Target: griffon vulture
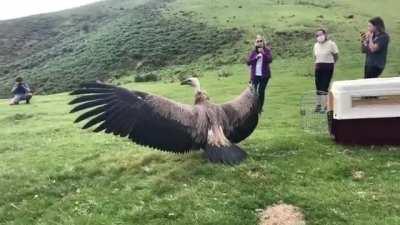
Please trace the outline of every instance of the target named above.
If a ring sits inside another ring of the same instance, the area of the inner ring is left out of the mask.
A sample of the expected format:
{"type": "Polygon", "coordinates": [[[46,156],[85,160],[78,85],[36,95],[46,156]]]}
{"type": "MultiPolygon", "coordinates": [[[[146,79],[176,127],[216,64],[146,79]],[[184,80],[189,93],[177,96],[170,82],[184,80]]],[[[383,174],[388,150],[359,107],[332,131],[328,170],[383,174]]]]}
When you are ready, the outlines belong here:
{"type": "Polygon", "coordinates": [[[159,150],[177,153],[185,153],[192,150],[204,150],[205,156],[209,161],[214,163],[237,164],[246,158],[247,154],[241,148],[234,144],[243,140],[249,136],[257,126],[260,111],[257,91],[250,85],[242,94],[232,101],[220,105],[211,103],[206,93],[200,89],[200,84],[198,78],[190,78],[181,83],[194,87],[195,91],[194,105],[182,104],[162,97],[139,91],[130,91],[121,87],[100,83],[92,83],[84,84],[78,89],[72,92],[71,95],[79,95],[68,104],[79,104],[71,110],[71,114],[81,110],[89,109],[75,120],[75,123],[91,118],[81,129],[85,129],[97,125],[93,132],[103,131],[123,137],[127,137],[137,144],[152,147],[159,150]]]}

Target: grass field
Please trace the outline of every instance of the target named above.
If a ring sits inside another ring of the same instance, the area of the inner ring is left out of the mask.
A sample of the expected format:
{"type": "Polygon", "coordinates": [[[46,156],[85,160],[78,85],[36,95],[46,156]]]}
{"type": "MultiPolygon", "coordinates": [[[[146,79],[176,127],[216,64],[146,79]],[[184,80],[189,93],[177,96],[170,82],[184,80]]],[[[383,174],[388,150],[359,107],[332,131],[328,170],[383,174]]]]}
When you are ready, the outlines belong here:
{"type": "MultiPolygon", "coordinates": [[[[264,112],[257,129],[241,146],[248,151],[249,158],[237,167],[214,165],[206,162],[199,153],[184,155],[173,155],[154,151],[134,144],[127,140],[103,134],[95,134],[81,130],[79,125],[73,125],[74,116],[68,113],[71,108],[67,103],[71,98],[67,93],[44,96],[35,96],[31,105],[8,106],[6,100],[0,100],[0,225],[55,224],[133,224],[154,225],[158,224],[245,225],[257,224],[259,210],[275,203],[282,202],[298,206],[305,215],[307,224],[320,225],[396,225],[400,223],[400,148],[391,146],[377,147],[342,146],[336,144],[325,134],[310,134],[303,131],[300,125],[299,103],[302,95],[313,90],[313,79],[311,75],[311,57],[276,59],[272,65],[273,77],[270,81],[264,112]],[[361,171],[364,175],[358,178],[354,175],[361,171]]],[[[296,30],[311,30],[315,24],[314,17],[326,13],[326,24],[332,24],[335,37],[342,51],[335,77],[336,80],[361,78],[363,58],[359,52],[358,31],[350,27],[363,27],[365,18],[369,18],[377,7],[371,0],[361,2],[343,1],[268,1],[263,16],[273,22],[276,18],[269,10],[281,16],[296,14],[294,18],[285,18],[274,27],[275,22],[266,25],[277,31],[291,27],[296,30]],[[342,16],[356,14],[356,20],[350,23],[342,16]],[[332,23],[337,19],[341,26],[332,23]]],[[[180,0],[170,4],[171,9],[195,11],[199,19],[221,26],[230,26],[224,17],[236,15],[236,26],[244,28],[264,22],[256,17],[247,17],[258,4],[240,0],[231,1],[223,0],[207,4],[197,0],[180,0]]],[[[247,86],[248,76],[247,66],[240,64],[230,64],[223,67],[233,75],[225,78],[218,77],[218,68],[205,70],[206,65],[200,65],[202,87],[208,92],[212,101],[222,103],[238,95],[247,86]]],[[[184,86],[164,81],[152,83],[132,83],[130,78],[123,78],[118,82],[129,88],[147,91],[187,103],[192,103],[193,91],[184,86]]],[[[400,73],[399,48],[399,23],[396,19],[396,11],[400,6],[397,1],[388,0],[384,10],[376,12],[386,15],[392,38],[390,60],[384,76],[393,76],[400,73]]],[[[306,52],[310,43],[302,39],[301,44],[306,52]]],[[[240,44],[241,54],[246,55],[247,46],[240,44]]],[[[199,63],[207,62],[206,58],[201,58],[199,63]]],[[[252,34],[250,29],[247,34],[249,39],[252,34]]]]}

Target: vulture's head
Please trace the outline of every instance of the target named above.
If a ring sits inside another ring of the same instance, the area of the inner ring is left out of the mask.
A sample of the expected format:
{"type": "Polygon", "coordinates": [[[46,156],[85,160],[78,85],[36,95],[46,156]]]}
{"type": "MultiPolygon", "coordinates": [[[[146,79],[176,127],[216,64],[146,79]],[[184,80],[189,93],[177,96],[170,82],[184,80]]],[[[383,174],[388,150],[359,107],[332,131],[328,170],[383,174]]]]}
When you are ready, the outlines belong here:
{"type": "Polygon", "coordinates": [[[181,84],[182,85],[188,85],[194,87],[196,89],[200,90],[200,83],[198,78],[191,77],[189,78],[188,78],[182,81],[181,84]]]}
{"type": "Polygon", "coordinates": [[[200,83],[198,78],[190,77],[192,78],[188,78],[181,82],[181,85],[188,85],[194,88],[195,92],[195,104],[199,104],[205,102],[209,100],[209,98],[206,92],[201,90],[200,87],[200,83]]]}

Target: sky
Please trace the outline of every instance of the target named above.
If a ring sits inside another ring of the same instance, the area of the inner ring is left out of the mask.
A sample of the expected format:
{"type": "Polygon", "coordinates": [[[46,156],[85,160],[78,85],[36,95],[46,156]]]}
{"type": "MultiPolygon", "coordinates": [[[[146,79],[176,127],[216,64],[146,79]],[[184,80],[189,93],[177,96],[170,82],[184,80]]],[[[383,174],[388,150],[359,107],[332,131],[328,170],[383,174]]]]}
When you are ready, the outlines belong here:
{"type": "Polygon", "coordinates": [[[22,17],[38,14],[58,11],[79,6],[95,2],[100,0],[0,0],[0,20],[4,20],[22,17]]]}

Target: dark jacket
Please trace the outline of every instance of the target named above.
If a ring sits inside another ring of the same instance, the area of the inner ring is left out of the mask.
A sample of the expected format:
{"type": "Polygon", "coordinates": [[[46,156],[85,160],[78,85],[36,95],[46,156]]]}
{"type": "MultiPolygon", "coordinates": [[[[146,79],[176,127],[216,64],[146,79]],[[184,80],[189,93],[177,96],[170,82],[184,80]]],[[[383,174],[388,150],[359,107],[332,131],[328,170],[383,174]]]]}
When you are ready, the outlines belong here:
{"type": "MultiPolygon", "coordinates": [[[[377,67],[383,69],[385,68],[387,57],[388,51],[388,47],[390,40],[390,36],[386,33],[381,33],[381,34],[374,36],[372,40],[374,44],[378,44],[379,47],[377,51],[373,52],[366,46],[365,47],[362,43],[362,52],[366,54],[366,58],[365,65],[368,66],[377,67]]],[[[368,41],[367,44],[369,44],[368,41]]]]}
{"type": "MultiPolygon", "coordinates": [[[[262,65],[262,77],[270,77],[271,75],[270,67],[269,65],[272,61],[272,57],[271,50],[267,48],[264,48],[263,58],[262,65]]],[[[259,53],[255,50],[253,50],[250,54],[247,61],[247,65],[251,66],[250,67],[250,72],[251,80],[254,80],[255,75],[256,71],[257,58],[256,57],[258,54],[259,53]]]]}
{"type": "Polygon", "coordinates": [[[11,92],[16,95],[24,95],[29,93],[30,91],[29,86],[27,84],[23,83],[16,83],[12,89],[11,92]]]}

